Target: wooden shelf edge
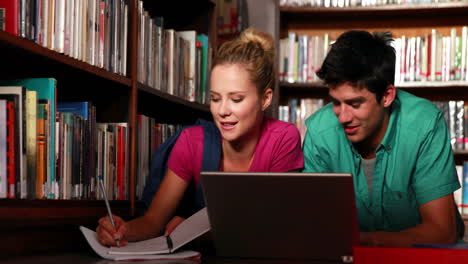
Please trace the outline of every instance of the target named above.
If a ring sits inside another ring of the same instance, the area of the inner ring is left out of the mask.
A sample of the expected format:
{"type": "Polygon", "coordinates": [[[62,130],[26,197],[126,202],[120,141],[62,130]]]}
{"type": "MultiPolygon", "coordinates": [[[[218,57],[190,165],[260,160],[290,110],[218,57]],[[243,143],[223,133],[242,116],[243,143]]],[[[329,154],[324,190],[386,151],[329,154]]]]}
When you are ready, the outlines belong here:
{"type": "MultiPolygon", "coordinates": [[[[70,200],[36,199],[0,199],[0,208],[7,207],[51,207],[55,208],[60,207],[100,207],[105,206],[104,200],[70,200]]],[[[110,203],[114,206],[128,206],[129,202],[128,200],[111,200],[110,203]]]]}
{"type": "Polygon", "coordinates": [[[281,13],[288,13],[295,14],[299,13],[306,14],[324,13],[335,14],[345,14],[368,13],[372,13],[376,14],[383,13],[398,11],[407,11],[416,13],[426,11],[433,11],[450,10],[461,13],[463,11],[459,9],[468,9],[468,2],[446,2],[448,3],[424,4],[416,4],[394,5],[363,6],[347,7],[322,7],[302,6],[304,7],[296,6],[281,6],[279,9],[281,13]]]}
{"type": "Polygon", "coordinates": [[[138,84],[138,89],[147,93],[151,94],[160,98],[176,104],[183,105],[192,109],[204,112],[210,112],[209,105],[201,104],[197,102],[191,102],[177,96],[166,93],[146,85],[139,83],[138,84]]]}
{"type": "Polygon", "coordinates": [[[78,60],[67,55],[51,50],[36,43],[34,41],[16,36],[4,31],[0,30],[0,43],[2,42],[17,49],[21,49],[38,56],[52,60],[56,62],[70,66],[79,70],[87,72],[98,76],[102,78],[116,82],[130,87],[132,82],[130,78],[114,73],[108,71],[104,69],[89,64],[83,61],[78,60]]]}
{"type": "MultiPolygon", "coordinates": [[[[439,81],[441,82],[409,82],[399,83],[395,85],[398,88],[409,89],[407,88],[416,89],[440,89],[452,87],[458,87],[461,89],[468,89],[468,81],[443,81],[445,82],[439,81]]],[[[323,83],[319,82],[302,83],[298,83],[280,82],[279,86],[285,88],[291,87],[292,88],[302,88],[307,89],[311,88],[320,89],[324,89],[327,87],[323,83]]]]}

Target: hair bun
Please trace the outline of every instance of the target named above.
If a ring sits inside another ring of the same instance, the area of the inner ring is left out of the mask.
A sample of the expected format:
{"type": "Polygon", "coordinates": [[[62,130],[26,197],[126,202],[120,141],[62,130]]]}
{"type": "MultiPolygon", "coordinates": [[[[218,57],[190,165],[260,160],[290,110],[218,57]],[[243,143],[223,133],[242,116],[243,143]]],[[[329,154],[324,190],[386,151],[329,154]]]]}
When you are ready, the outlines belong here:
{"type": "Polygon", "coordinates": [[[242,32],[239,38],[240,42],[247,43],[252,42],[258,44],[262,47],[262,49],[266,51],[270,51],[273,50],[274,45],[273,40],[273,38],[267,33],[259,31],[253,28],[248,28],[242,32]]]}

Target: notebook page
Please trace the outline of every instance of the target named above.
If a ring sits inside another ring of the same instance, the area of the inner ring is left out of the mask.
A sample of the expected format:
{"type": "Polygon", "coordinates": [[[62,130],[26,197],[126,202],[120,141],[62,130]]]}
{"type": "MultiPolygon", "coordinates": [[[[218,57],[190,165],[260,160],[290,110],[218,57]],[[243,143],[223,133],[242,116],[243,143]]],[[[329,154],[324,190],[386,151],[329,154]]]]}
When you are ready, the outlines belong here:
{"type": "Polygon", "coordinates": [[[175,230],[170,234],[173,244],[173,252],[187,243],[202,235],[210,230],[210,225],[206,207],[205,207],[187,219],[177,226],[175,230]]]}
{"type": "Polygon", "coordinates": [[[162,236],[154,238],[137,242],[129,242],[126,246],[120,247],[110,247],[108,254],[114,254],[118,255],[123,254],[156,254],[169,253],[168,245],[167,244],[167,240],[165,236],[162,236]]]}
{"type": "Polygon", "coordinates": [[[85,237],[87,241],[92,248],[96,253],[96,254],[105,259],[118,260],[139,260],[150,259],[154,260],[159,259],[163,260],[176,259],[191,259],[200,257],[199,253],[195,251],[182,251],[175,253],[171,254],[149,255],[141,255],[136,254],[128,255],[113,255],[108,253],[109,248],[102,245],[98,242],[96,232],[82,226],[79,227],[85,237]]]}

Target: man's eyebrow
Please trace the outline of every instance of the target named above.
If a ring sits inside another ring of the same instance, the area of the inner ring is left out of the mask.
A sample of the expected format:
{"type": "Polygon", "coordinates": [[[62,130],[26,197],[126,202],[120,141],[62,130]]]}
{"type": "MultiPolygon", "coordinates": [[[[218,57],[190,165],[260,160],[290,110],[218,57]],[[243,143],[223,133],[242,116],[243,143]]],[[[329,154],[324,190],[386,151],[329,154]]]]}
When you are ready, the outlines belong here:
{"type": "MultiPolygon", "coordinates": [[[[356,97],[344,100],[344,103],[348,104],[357,103],[361,103],[367,100],[366,99],[364,96],[358,96],[356,97]]],[[[339,100],[330,95],[328,95],[330,101],[333,102],[340,102],[339,100]]]]}
{"type": "Polygon", "coordinates": [[[358,96],[358,97],[347,99],[343,101],[348,104],[357,103],[361,103],[367,100],[366,99],[366,98],[362,96],[358,96]]]}

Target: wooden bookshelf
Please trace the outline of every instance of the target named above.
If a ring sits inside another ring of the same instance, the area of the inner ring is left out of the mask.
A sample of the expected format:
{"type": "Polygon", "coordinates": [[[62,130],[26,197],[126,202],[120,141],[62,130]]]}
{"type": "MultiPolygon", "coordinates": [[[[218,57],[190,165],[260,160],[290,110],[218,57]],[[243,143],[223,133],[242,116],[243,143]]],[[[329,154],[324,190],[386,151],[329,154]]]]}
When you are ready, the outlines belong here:
{"type": "MultiPolygon", "coordinates": [[[[444,35],[450,35],[450,28],[457,28],[457,35],[461,35],[462,26],[468,25],[468,2],[452,2],[450,3],[392,5],[368,7],[332,8],[302,7],[279,7],[279,38],[286,38],[289,32],[294,32],[299,35],[323,35],[327,33],[331,41],[336,39],[339,35],[348,30],[384,31],[391,31],[394,37],[407,36],[407,37],[427,35],[434,29],[444,35]]],[[[397,88],[407,91],[421,97],[434,101],[463,100],[468,102],[468,81],[447,81],[445,82],[416,82],[396,84],[397,88]]],[[[322,98],[327,99],[328,95],[327,89],[321,82],[303,83],[297,83],[279,82],[280,105],[286,105],[290,98],[322,98]]],[[[455,157],[458,164],[467,159],[466,153],[457,151],[455,157]]]]}
{"type": "MultiPolygon", "coordinates": [[[[129,0],[127,55],[127,76],[116,74],[41,46],[32,41],[0,31],[0,79],[51,77],[57,80],[57,101],[89,101],[96,105],[98,122],[127,122],[130,134],[129,143],[129,187],[130,199],[126,201],[111,201],[112,212],[128,219],[132,218],[142,205],[135,197],[136,179],[136,146],[137,138],[136,127],[137,114],[144,114],[155,118],[158,122],[181,123],[189,123],[200,117],[207,119],[211,117],[208,106],[188,101],[156,90],[137,82],[138,64],[138,0],[129,0]]],[[[79,224],[94,229],[99,218],[107,214],[104,202],[99,200],[34,200],[0,199],[0,231],[3,235],[0,245],[0,257],[64,251],[89,250],[78,228],[79,224]]],[[[211,0],[195,1],[156,1],[144,0],[144,6],[152,16],[163,16],[167,22],[165,27],[180,30],[192,29],[208,35],[212,46],[216,48],[215,2],[211,0]]]]}

